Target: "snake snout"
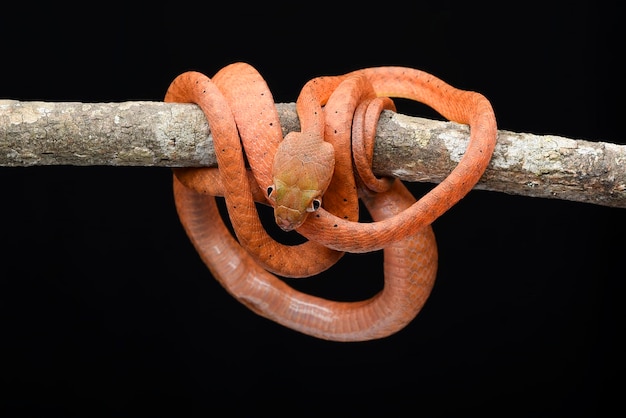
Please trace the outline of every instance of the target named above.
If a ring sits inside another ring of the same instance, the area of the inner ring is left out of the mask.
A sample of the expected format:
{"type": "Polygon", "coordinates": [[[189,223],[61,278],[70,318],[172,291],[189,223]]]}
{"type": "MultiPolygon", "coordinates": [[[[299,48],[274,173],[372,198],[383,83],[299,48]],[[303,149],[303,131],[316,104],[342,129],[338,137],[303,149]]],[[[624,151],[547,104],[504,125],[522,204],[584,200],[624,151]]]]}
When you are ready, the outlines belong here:
{"type": "Polygon", "coordinates": [[[279,227],[283,230],[287,232],[291,231],[295,229],[294,225],[287,220],[283,219],[276,219],[276,221],[279,227]]]}
{"type": "Polygon", "coordinates": [[[299,211],[282,206],[280,206],[275,208],[275,220],[278,226],[284,231],[288,232],[293,230],[300,226],[304,221],[306,214],[304,215],[299,211]]]}

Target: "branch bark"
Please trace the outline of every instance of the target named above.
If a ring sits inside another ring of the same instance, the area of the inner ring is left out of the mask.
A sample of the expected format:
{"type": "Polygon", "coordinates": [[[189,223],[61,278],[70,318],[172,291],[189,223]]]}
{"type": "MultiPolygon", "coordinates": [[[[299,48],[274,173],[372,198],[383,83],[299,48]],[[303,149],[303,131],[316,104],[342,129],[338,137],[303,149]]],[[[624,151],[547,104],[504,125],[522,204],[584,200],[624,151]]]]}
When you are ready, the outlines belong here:
{"type": "MultiPolygon", "coordinates": [[[[0,166],[21,167],[37,165],[191,167],[216,165],[210,129],[202,112],[196,105],[155,102],[90,103],[24,102],[0,99],[0,166]]],[[[476,188],[525,196],[560,199],[616,207],[626,207],[626,146],[602,142],[593,142],[550,135],[538,135],[500,130],[492,161],[476,188]]],[[[406,181],[439,183],[455,167],[463,154],[469,137],[469,127],[457,123],[418,118],[386,111],[381,116],[378,128],[373,169],[376,174],[394,176],[406,181]]],[[[300,129],[294,103],[277,104],[283,133],[300,129]]]]}

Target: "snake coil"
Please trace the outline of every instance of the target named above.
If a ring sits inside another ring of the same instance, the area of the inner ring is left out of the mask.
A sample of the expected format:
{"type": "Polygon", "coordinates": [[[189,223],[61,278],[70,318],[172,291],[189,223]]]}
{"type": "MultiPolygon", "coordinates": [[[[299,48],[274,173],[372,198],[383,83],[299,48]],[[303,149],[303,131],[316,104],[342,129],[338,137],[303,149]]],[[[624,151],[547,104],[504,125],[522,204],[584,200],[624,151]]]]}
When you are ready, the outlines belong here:
{"type": "Polygon", "coordinates": [[[224,67],[212,79],[198,72],[185,72],[174,79],[165,96],[165,102],[195,103],[204,111],[212,133],[219,168],[174,168],[174,198],[181,223],[198,253],[213,275],[230,294],[258,314],[304,334],[335,341],[360,341],[386,337],[400,330],[413,320],[425,303],[433,287],[437,269],[437,246],[430,224],[466,195],[475,185],[488,165],[495,145],[497,131],[495,117],[489,101],[479,93],[457,89],[424,71],[403,67],[377,67],[354,71],[344,75],[314,78],[304,85],[296,103],[302,129],[283,138],[278,116],[270,90],[260,74],[248,64],[239,62],[224,67]],[[392,97],[408,98],[428,105],[450,120],[470,125],[470,139],[464,156],[448,177],[417,201],[400,180],[375,178],[370,169],[377,120],[383,109],[395,110],[392,97]],[[308,277],[330,268],[347,252],[367,252],[383,249],[385,282],[382,291],[367,300],[352,302],[331,301],[297,291],[275,276],[308,277]],[[273,205],[277,224],[286,231],[295,230],[307,238],[307,242],[294,246],[280,244],[268,234],[258,218],[255,202],[273,205]],[[233,238],[222,219],[215,201],[215,196],[223,196],[235,234],[233,238]],[[359,222],[358,204],[361,198],[374,222],[359,222]]]}

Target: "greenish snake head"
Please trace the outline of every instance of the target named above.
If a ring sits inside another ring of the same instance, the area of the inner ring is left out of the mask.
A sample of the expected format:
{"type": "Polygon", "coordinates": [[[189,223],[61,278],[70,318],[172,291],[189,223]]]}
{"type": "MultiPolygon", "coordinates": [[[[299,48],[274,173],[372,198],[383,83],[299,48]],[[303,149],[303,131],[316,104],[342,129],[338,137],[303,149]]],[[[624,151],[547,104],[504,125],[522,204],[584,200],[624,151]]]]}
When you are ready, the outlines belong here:
{"type": "Polygon", "coordinates": [[[289,133],[281,143],[274,157],[273,174],[273,184],[267,187],[268,198],[273,203],[275,220],[278,226],[285,231],[290,231],[299,227],[306,219],[309,213],[317,211],[322,205],[322,196],[331,181],[334,167],[334,150],[332,145],[314,136],[301,133],[289,133]]]}
{"type": "Polygon", "coordinates": [[[320,190],[302,190],[296,185],[290,185],[286,184],[279,179],[275,178],[274,184],[268,187],[268,196],[274,204],[274,213],[276,222],[281,229],[288,231],[295,229],[301,225],[306,219],[308,213],[317,211],[321,206],[321,200],[322,198],[320,190]]]}

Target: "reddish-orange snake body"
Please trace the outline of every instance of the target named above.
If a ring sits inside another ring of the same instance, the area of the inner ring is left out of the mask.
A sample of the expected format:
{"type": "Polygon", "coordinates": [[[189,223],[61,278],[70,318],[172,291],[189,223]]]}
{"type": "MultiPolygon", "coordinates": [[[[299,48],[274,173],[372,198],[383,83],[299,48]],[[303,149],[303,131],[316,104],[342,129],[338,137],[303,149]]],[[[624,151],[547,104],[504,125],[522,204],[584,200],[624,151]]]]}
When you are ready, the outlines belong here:
{"type": "Polygon", "coordinates": [[[213,136],[218,168],[174,169],[174,197],[180,220],[192,243],[214,276],[229,293],[256,313],[300,332],[319,338],[338,341],[360,341],[386,337],[400,330],[413,320],[426,301],[434,284],[437,268],[437,248],[431,223],[467,194],[480,178],[491,158],[497,135],[495,116],[488,100],[478,93],[456,89],[428,73],[406,67],[378,67],[355,71],[341,76],[319,77],[307,82],[296,102],[302,130],[283,137],[272,95],[260,74],[248,64],[236,63],[223,68],[211,79],[198,72],[183,73],[172,82],[165,97],[166,102],[196,103],[205,113],[213,136]],[[382,109],[394,109],[391,97],[402,97],[427,104],[448,119],[470,125],[470,140],[462,160],[446,179],[417,201],[399,180],[376,179],[367,165],[371,162],[376,123],[382,109]],[[346,252],[367,252],[379,249],[384,251],[384,287],[379,293],[367,300],[356,302],[333,301],[299,292],[274,275],[289,277],[307,277],[328,269],[346,252]],[[259,220],[255,201],[274,206],[276,221],[285,230],[296,230],[309,240],[295,247],[279,243],[268,234],[259,220]],[[219,213],[214,196],[223,196],[236,237],[232,236],[219,213]],[[358,198],[363,201],[374,222],[359,222],[358,198]]]}

